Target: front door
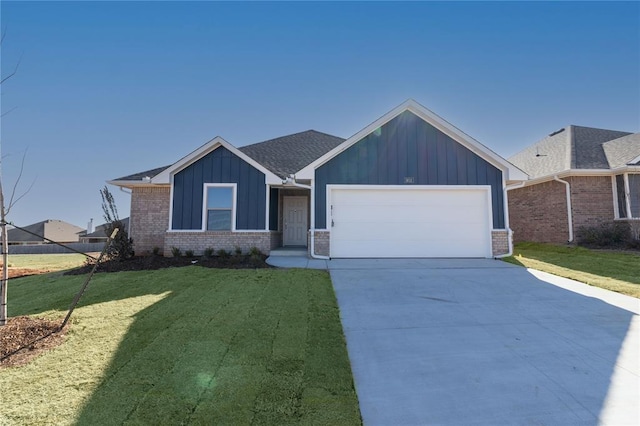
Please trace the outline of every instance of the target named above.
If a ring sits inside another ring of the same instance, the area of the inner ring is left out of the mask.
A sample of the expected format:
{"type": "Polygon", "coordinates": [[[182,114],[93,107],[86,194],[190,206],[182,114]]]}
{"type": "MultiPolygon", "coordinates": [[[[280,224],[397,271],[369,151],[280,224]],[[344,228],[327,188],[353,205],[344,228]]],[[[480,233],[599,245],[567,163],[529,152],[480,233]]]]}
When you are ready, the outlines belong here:
{"type": "Polygon", "coordinates": [[[283,196],[283,246],[307,246],[307,235],[308,225],[307,221],[308,215],[308,206],[307,197],[303,196],[283,196]]]}

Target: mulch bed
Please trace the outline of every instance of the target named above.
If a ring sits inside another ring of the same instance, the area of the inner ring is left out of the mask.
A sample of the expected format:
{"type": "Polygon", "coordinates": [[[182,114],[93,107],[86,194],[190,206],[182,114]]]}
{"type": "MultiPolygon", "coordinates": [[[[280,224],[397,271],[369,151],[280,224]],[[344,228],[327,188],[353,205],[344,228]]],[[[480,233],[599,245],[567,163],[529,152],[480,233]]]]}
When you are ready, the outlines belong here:
{"type": "MultiPolygon", "coordinates": [[[[271,268],[265,262],[266,256],[262,255],[258,256],[246,255],[232,255],[228,257],[166,257],[154,255],[148,256],[139,256],[124,260],[110,260],[101,262],[96,272],[112,272],[131,271],[154,270],[173,267],[181,267],[193,265],[209,268],[244,269],[271,268]]],[[[81,275],[90,272],[94,264],[87,264],[81,267],[67,271],[64,275],[81,275]]]]}
{"type": "Polygon", "coordinates": [[[63,342],[68,327],[59,332],[55,332],[62,321],[54,321],[42,318],[35,318],[24,316],[9,318],[7,324],[0,327],[0,368],[24,365],[41,353],[59,345],[63,342]]]}

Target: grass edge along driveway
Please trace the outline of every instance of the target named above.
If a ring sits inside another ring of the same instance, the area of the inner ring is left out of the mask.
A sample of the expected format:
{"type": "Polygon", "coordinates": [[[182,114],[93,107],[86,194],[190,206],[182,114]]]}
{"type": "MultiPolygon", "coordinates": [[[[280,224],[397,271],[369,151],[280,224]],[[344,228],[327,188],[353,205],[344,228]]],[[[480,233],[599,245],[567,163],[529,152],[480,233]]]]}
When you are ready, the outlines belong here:
{"type": "Polygon", "coordinates": [[[507,262],[542,271],[634,297],[640,298],[640,253],[597,250],[592,250],[581,247],[534,243],[517,243],[514,248],[513,256],[502,259],[507,262]]]}
{"type": "MultiPolygon", "coordinates": [[[[301,424],[362,424],[335,296],[327,272],[305,270],[214,270],[192,266],[154,271],[99,274],[95,277],[74,316],[72,326],[65,343],[23,367],[0,370],[0,380],[4,393],[0,393],[0,424],[301,424]]],[[[50,274],[13,280],[10,297],[10,315],[35,315],[61,317],[83,278],[50,274]]]]}

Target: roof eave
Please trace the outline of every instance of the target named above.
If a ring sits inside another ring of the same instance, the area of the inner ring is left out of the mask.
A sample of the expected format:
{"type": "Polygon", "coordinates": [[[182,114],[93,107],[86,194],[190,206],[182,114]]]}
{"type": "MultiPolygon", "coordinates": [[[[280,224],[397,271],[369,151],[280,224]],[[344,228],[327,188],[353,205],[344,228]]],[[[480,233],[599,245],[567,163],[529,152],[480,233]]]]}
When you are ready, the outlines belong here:
{"type": "Polygon", "coordinates": [[[225,148],[258,170],[265,174],[265,179],[267,184],[272,183],[278,183],[283,180],[262,165],[219,136],[217,136],[178,161],[152,178],[150,183],[157,184],[170,184],[172,176],[221,146],[225,148]]]}
{"type": "Polygon", "coordinates": [[[411,112],[460,143],[480,157],[507,173],[504,180],[515,181],[520,181],[528,179],[527,174],[476,140],[411,98],[404,102],[346,140],[342,143],[296,173],[296,177],[300,179],[313,179],[315,169],[321,166],[350,147],[375,130],[393,119],[405,111],[411,112]]]}
{"type": "Polygon", "coordinates": [[[640,172],[640,166],[627,166],[629,165],[611,169],[574,169],[566,170],[533,178],[525,181],[525,186],[536,184],[552,180],[556,177],[560,178],[574,176],[610,176],[626,172],[640,172]]]}

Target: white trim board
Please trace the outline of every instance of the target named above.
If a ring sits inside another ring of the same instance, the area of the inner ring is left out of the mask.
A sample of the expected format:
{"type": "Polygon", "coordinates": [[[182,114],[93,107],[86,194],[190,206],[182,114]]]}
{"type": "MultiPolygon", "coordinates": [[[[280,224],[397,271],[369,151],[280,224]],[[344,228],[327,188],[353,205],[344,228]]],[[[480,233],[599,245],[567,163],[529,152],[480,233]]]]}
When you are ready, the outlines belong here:
{"type": "Polygon", "coordinates": [[[518,181],[525,180],[529,177],[521,170],[476,140],[412,99],[409,99],[360,131],[324,155],[296,173],[296,179],[313,179],[315,170],[353,145],[358,142],[378,128],[387,123],[405,111],[409,111],[433,126],[470,150],[474,153],[498,168],[507,174],[505,181],[518,181]]]}
{"type": "Polygon", "coordinates": [[[282,179],[251,158],[222,138],[218,136],[206,143],[178,161],[151,179],[151,183],[156,184],[170,184],[170,176],[184,169],[221,146],[225,148],[258,170],[265,174],[265,184],[282,184],[282,179]]]}

